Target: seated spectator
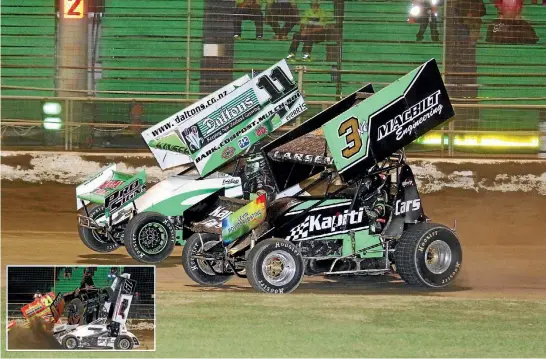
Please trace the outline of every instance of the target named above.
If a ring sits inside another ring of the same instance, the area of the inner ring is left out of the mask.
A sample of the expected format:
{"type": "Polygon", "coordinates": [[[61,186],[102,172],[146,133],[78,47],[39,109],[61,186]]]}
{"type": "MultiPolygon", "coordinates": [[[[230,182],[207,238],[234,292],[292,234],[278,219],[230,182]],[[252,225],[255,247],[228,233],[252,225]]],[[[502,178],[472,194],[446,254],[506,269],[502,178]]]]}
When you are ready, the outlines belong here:
{"type": "Polygon", "coordinates": [[[234,25],[234,39],[240,39],[241,35],[242,21],[246,20],[253,21],[256,27],[256,39],[263,39],[263,16],[259,0],[236,0],[236,5],[234,25]]]}
{"type": "Polygon", "coordinates": [[[327,26],[330,20],[328,15],[324,10],[320,8],[320,4],[318,0],[312,0],[311,5],[311,9],[308,9],[304,14],[300,23],[300,32],[295,34],[294,34],[287,58],[289,60],[294,59],[300,42],[303,42],[303,55],[302,60],[307,61],[311,61],[311,52],[313,43],[319,43],[327,40],[329,30],[327,26]]]}
{"type": "Polygon", "coordinates": [[[299,15],[297,6],[295,0],[268,0],[265,13],[266,13],[265,20],[266,24],[271,26],[275,34],[275,39],[288,39],[288,34],[299,21],[299,15]],[[280,25],[280,21],[285,21],[281,29],[280,25]]]}
{"type": "Polygon", "coordinates": [[[523,6],[523,0],[495,0],[495,5],[498,12],[498,17],[489,25],[486,38],[486,42],[501,44],[536,44],[539,39],[534,29],[530,23],[522,18],[521,14],[523,6]]]}

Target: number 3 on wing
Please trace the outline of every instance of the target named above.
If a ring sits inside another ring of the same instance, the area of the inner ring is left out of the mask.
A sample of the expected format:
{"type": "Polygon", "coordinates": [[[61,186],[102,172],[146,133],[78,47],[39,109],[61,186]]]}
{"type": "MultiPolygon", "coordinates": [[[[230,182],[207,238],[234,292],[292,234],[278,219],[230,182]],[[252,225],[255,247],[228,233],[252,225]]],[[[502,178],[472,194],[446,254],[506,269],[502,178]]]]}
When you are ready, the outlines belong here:
{"type": "Polygon", "coordinates": [[[344,136],[346,141],[347,146],[341,151],[344,158],[349,158],[353,156],[360,151],[362,145],[362,141],[359,135],[358,130],[358,121],[356,117],[351,117],[340,124],[338,131],[339,137],[344,136]]]}

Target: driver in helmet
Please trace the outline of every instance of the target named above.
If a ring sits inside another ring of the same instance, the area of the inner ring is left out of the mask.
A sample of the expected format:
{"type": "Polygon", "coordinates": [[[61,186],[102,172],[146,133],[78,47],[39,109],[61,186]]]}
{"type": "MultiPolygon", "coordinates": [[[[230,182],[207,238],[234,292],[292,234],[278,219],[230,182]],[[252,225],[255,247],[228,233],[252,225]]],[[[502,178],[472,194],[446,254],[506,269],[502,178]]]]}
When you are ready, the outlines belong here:
{"type": "Polygon", "coordinates": [[[369,220],[370,232],[375,233],[380,233],[382,228],[381,224],[385,222],[383,217],[386,215],[386,210],[388,199],[388,194],[385,186],[387,178],[387,175],[383,173],[379,173],[365,179],[363,183],[364,188],[362,191],[361,199],[365,211],[369,220]]]}

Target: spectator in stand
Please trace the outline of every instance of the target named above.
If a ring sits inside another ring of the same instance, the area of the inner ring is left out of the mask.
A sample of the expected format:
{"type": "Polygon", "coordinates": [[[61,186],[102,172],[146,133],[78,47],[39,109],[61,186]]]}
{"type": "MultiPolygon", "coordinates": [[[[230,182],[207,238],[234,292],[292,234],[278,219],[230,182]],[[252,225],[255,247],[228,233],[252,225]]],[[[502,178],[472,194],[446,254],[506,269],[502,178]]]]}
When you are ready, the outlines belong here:
{"type": "Polygon", "coordinates": [[[458,0],[453,7],[455,21],[457,41],[466,42],[474,46],[481,37],[480,31],[482,22],[481,18],[486,15],[486,8],[483,0],[458,0]]]}
{"type": "Polygon", "coordinates": [[[540,40],[533,27],[528,21],[522,18],[521,13],[524,5],[523,0],[495,0],[494,3],[498,13],[498,18],[492,21],[488,28],[486,41],[491,43],[506,44],[535,44],[540,40]]]}
{"type": "Polygon", "coordinates": [[[317,0],[312,0],[310,9],[305,12],[300,23],[300,32],[293,35],[293,37],[287,58],[289,60],[294,60],[300,43],[303,42],[303,55],[302,60],[307,61],[311,61],[311,54],[313,43],[319,43],[325,41],[328,36],[329,30],[327,26],[330,21],[330,17],[324,10],[320,8],[320,2],[317,0]]]}
{"type": "Polygon", "coordinates": [[[263,39],[263,16],[260,3],[260,0],[236,0],[236,4],[234,26],[234,39],[240,39],[241,35],[242,21],[246,20],[253,21],[256,27],[256,39],[263,39]]]}
{"type": "Polygon", "coordinates": [[[438,11],[437,7],[439,0],[415,0],[414,5],[411,10],[411,15],[415,18],[416,22],[420,24],[420,27],[416,36],[416,41],[422,41],[424,38],[424,34],[429,24],[430,26],[431,40],[435,42],[439,41],[439,34],[437,26],[437,21],[438,11]]]}
{"type": "Polygon", "coordinates": [[[295,0],[268,0],[265,12],[265,23],[271,26],[275,34],[275,39],[288,39],[288,34],[299,21],[299,13],[295,0]],[[281,27],[279,23],[284,20],[284,25],[281,27]]]}
{"type": "Polygon", "coordinates": [[[499,18],[516,19],[521,19],[521,13],[523,6],[523,0],[494,0],[494,4],[497,9],[499,18]]]}
{"type": "Polygon", "coordinates": [[[66,267],[64,271],[64,277],[62,278],[67,279],[71,279],[72,275],[72,267],[66,267]]]}
{"type": "Polygon", "coordinates": [[[86,269],[84,272],[82,280],[80,283],[80,285],[79,289],[86,289],[94,287],[94,283],[93,278],[94,272],[91,271],[90,268],[86,268],[86,269]]]}
{"type": "Polygon", "coordinates": [[[110,271],[107,276],[107,283],[113,283],[113,282],[116,277],[118,272],[118,268],[116,267],[111,267],[110,271]]]}

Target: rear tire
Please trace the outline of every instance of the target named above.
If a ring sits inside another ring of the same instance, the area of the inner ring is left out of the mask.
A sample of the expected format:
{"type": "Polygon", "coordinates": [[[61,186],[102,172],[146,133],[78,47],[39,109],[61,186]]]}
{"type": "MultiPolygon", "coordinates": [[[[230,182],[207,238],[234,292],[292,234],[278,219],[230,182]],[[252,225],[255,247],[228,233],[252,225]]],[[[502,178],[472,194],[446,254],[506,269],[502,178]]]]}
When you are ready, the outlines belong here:
{"type": "Polygon", "coordinates": [[[114,343],[114,348],[117,350],[131,350],[133,347],[133,343],[132,338],[126,335],[121,335],[116,338],[116,339],[114,343]]]}
{"type": "Polygon", "coordinates": [[[139,262],[148,263],[159,263],[168,258],[175,248],[176,234],[174,226],[168,218],[159,213],[151,212],[142,212],[133,217],[126,226],[124,237],[124,243],[130,256],[139,262]]]}
{"type": "Polygon", "coordinates": [[[298,248],[292,243],[286,240],[280,239],[267,239],[260,242],[250,250],[247,261],[246,268],[248,279],[253,288],[260,292],[275,294],[289,293],[295,290],[300,284],[304,275],[304,260],[298,248]]]}
{"type": "MultiPolygon", "coordinates": [[[[80,238],[85,245],[90,249],[96,252],[104,253],[111,252],[119,248],[120,244],[112,241],[106,234],[101,231],[92,229],[86,227],[78,226],[78,230],[80,238]]],[[[96,220],[104,215],[105,211],[105,207],[102,205],[93,205],[88,207],[89,218],[96,220]]]]}
{"type": "MultiPolygon", "coordinates": [[[[213,241],[218,241],[219,239],[218,235],[207,233],[195,233],[186,242],[183,248],[182,255],[182,263],[186,273],[194,282],[206,286],[218,286],[223,284],[233,277],[230,274],[222,275],[215,274],[204,261],[192,258],[192,256],[201,251],[204,244],[213,241]]],[[[223,249],[222,245],[220,242],[217,247],[223,249]]],[[[219,272],[223,268],[214,268],[219,272]]],[[[215,266],[214,261],[211,265],[215,266]]]]}
{"type": "Polygon", "coordinates": [[[411,285],[433,288],[441,288],[450,284],[456,277],[459,274],[462,262],[462,251],[461,246],[455,234],[448,228],[440,224],[428,223],[420,223],[409,227],[402,235],[396,245],[394,256],[397,271],[405,282],[411,285]]]}

